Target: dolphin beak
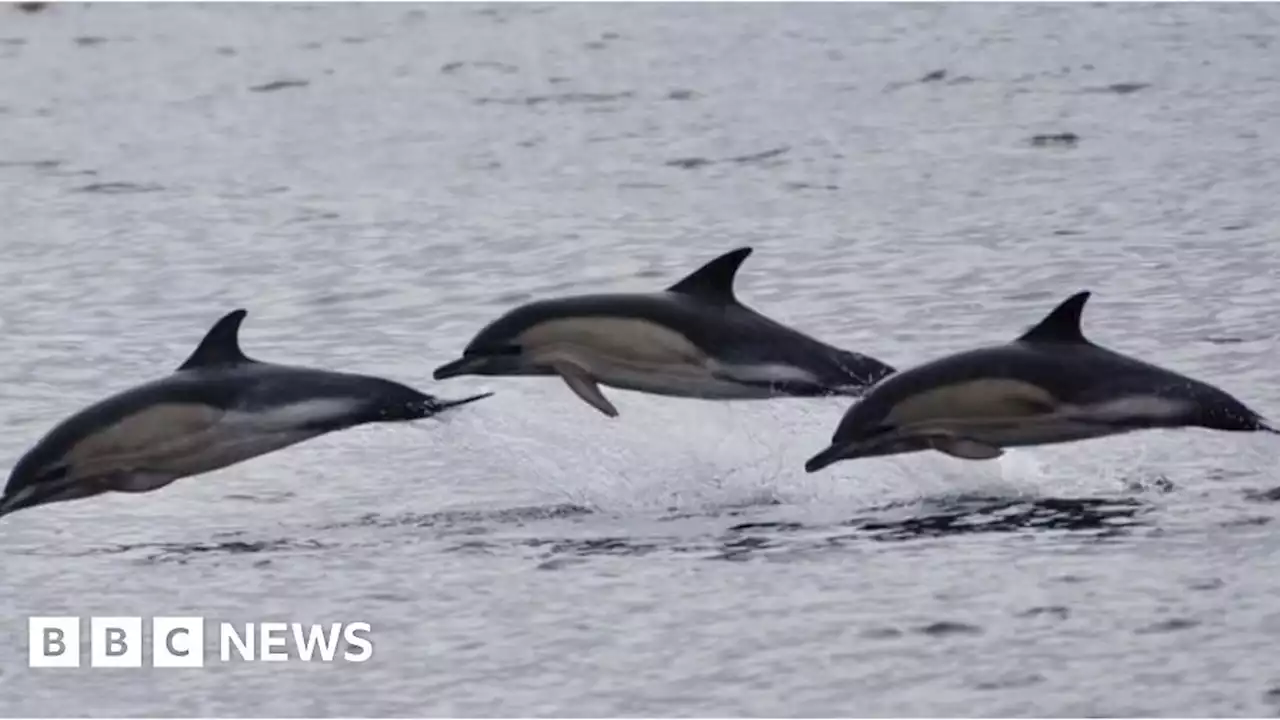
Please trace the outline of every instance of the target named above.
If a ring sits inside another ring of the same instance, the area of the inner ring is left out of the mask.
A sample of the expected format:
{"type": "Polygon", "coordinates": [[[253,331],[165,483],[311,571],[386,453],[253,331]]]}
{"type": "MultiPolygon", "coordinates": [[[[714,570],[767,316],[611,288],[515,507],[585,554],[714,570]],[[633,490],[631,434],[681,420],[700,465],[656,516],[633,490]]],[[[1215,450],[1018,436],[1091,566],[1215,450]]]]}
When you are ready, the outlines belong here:
{"type": "Polygon", "coordinates": [[[842,445],[832,444],[808,460],[805,464],[804,468],[807,473],[813,473],[825,468],[841,459],[842,445]]]}
{"type": "Polygon", "coordinates": [[[481,355],[474,355],[463,357],[435,368],[433,375],[434,380],[442,380],[465,375],[475,374],[487,363],[488,357],[481,355]]]}
{"type": "Polygon", "coordinates": [[[839,461],[906,454],[933,449],[939,449],[936,444],[936,436],[925,434],[914,434],[895,431],[876,435],[868,438],[835,442],[806,462],[805,468],[808,473],[815,472],[839,461]]]}
{"type": "Polygon", "coordinates": [[[70,466],[60,465],[50,472],[41,474],[13,492],[9,492],[10,488],[6,486],[4,495],[0,499],[0,517],[25,509],[46,504],[90,497],[106,491],[92,482],[79,482],[69,477],[70,466]]]}

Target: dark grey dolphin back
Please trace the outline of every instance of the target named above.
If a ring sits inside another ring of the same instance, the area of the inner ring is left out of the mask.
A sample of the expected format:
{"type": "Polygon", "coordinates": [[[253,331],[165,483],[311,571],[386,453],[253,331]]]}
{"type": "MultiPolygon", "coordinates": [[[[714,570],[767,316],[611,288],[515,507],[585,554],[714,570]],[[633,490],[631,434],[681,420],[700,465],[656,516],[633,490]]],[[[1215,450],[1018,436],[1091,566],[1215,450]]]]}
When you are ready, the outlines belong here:
{"type": "MultiPolygon", "coordinates": [[[[531,302],[510,310],[488,324],[475,335],[463,351],[463,356],[482,354],[518,354],[519,348],[512,341],[528,328],[548,320],[569,316],[631,316],[646,317],[665,324],[677,324],[689,314],[682,306],[667,299],[655,302],[654,294],[605,294],[573,296],[531,302]]],[[[667,288],[665,292],[696,301],[699,305],[711,308],[718,318],[722,310],[741,307],[734,294],[733,285],[736,274],[742,263],[752,252],[752,248],[740,248],[715,258],[667,288]]]]}
{"type": "Polygon", "coordinates": [[[218,320],[208,332],[194,351],[178,369],[180,371],[208,367],[226,367],[256,362],[244,355],[239,343],[238,334],[248,312],[244,309],[236,309],[218,320]]]}

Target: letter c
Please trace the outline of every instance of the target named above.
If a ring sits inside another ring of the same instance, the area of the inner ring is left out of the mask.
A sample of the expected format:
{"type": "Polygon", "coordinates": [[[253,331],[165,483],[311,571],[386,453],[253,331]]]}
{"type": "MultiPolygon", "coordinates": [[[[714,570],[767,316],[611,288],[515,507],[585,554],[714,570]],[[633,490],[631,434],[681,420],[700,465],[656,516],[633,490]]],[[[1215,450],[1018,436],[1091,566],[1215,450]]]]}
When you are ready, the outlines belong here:
{"type": "Polygon", "coordinates": [[[165,639],[166,647],[170,654],[176,657],[185,657],[190,655],[190,648],[183,650],[179,650],[175,647],[174,640],[177,635],[189,635],[189,629],[180,627],[172,630],[167,634],[165,639]]]}

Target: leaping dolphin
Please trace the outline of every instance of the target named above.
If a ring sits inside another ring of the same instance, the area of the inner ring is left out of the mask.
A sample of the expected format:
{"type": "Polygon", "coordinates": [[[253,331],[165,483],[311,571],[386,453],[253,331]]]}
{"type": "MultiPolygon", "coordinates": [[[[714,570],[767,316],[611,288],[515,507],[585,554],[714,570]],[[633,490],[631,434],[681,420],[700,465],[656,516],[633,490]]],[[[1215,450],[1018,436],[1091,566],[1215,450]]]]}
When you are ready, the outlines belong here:
{"type": "Polygon", "coordinates": [[[1082,310],[1091,293],[1082,291],[1065,300],[1044,319],[1011,343],[958,353],[897,373],[870,389],[843,417],[828,447],[804,465],[810,473],[842,460],[891,455],[934,449],[957,458],[980,460],[1001,457],[1004,448],[1069,442],[1155,428],[1199,427],[1227,431],[1260,431],[1280,433],[1239,400],[1213,386],[1095,345],[1084,337],[1081,327],[1082,310]]]}
{"type": "Polygon", "coordinates": [[[238,332],[247,312],[239,308],[217,321],[193,353],[172,375],[117,393],[78,412],[57,425],[17,462],[0,499],[0,516],[33,506],[95,496],[107,492],[139,493],[157,490],[176,480],[217,470],[328,433],[368,423],[418,420],[491,395],[487,393],[459,400],[440,400],[396,382],[368,376],[265,363],[248,358],[239,347],[238,332]]]}
{"type": "Polygon", "coordinates": [[[435,369],[435,380],[465,375],[516,376],[560,376],[580,398],[607,416],[616,417],[619,412],[600,390],[599,384],[658,395],[718,400],[734,400],[859,394],[869,385],[892,373],[893,368],[875,359],[835,348],[776,322],[743,305],[734,294],[734,277],[753,248],[743,247],[716,258],[661,292],[642,294],[597,294],[542,300],[516,307],[482,329],[466,347],[461,358],[435,369]]]}

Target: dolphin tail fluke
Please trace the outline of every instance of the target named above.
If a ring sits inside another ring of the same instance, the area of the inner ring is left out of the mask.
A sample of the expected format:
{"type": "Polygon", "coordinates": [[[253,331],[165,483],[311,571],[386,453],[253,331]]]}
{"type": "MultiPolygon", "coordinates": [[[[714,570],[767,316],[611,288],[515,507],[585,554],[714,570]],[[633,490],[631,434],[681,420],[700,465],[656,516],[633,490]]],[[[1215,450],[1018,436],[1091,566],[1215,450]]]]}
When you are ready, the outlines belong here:
{"type": "Polygon", "coordinates": [[[424,409],[427,411],[426,417],[427,417],[490,397],[495,393],[487,392],[456,400],[444,400],[437,398],[433,398],[429,401],[424,409]]]}

